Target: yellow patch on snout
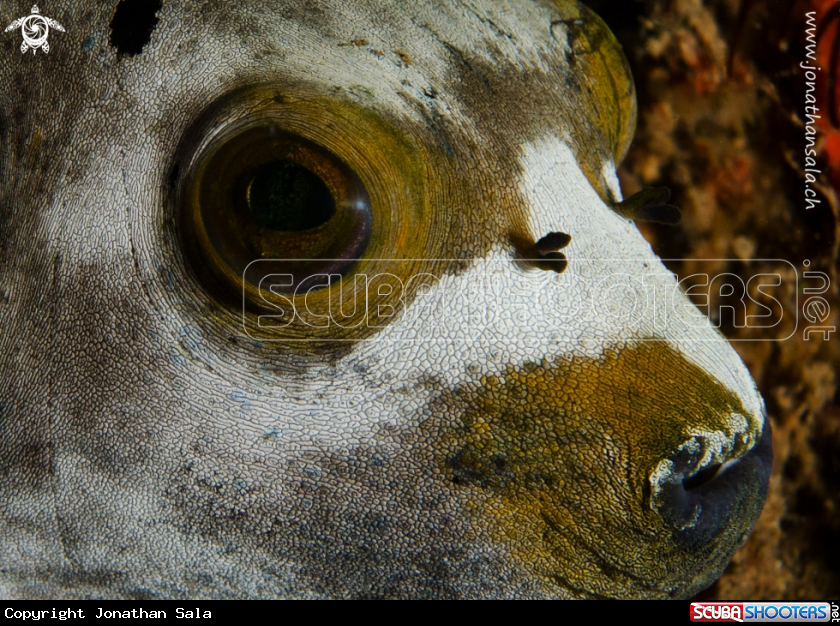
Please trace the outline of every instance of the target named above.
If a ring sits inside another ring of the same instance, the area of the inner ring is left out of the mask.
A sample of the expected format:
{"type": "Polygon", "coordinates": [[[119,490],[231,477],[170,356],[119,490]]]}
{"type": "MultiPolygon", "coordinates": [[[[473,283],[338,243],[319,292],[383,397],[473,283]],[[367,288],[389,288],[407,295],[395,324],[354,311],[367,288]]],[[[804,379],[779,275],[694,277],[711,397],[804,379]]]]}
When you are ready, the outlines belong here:
{"type": "Polygon", "coordinates": [[[441,459],[446,475],[465,496],[476,524],[487,529],[548,583],[582,596],[662,597],[680,593],[710,563],[719,564],[721,553],[731,554],[736,529],[755,520],[730,520],[734,531],[713,545],[688,547],[674,538],[674,530],[651,504],[651,476],[660,463],[700,433],[715,433],[726,440],[724,455],[736,459],[747,453],[762,431],[761,416],[748,415],[734,394],[663,341],[648,341],[607,350],[601,358],[547,358],[541,363],[510,367],[503,377],[490,377],[442,395],[432,412],[455,422],[439,425],[446,450],[441,459]]]}

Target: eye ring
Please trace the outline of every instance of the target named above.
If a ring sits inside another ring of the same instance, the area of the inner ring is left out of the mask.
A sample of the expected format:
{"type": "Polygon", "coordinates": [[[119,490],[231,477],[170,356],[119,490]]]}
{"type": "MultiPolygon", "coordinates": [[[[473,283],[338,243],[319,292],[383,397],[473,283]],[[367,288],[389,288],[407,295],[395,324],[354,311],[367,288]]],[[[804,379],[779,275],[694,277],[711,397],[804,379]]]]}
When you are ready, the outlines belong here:
{"type": "Polygon", "coordinates": [[[255,124],[228,137],[205,157],[193,180],[193,202],[192,223],[203,257],[242,276],[249,264],[258,259],[284,259],[283,270],[295,277],[289,285],[275,287],[283,291],[293,291],[311,274],[344,274],[361,257],[369,240],[372,223],[370,200],[364,185],[354,171],[328,150],[300,136],[283,130],[270,121],[255,124]]]}
{"type": "Polygon", "coordinates": [[[179,255],[213,301],[242,312],[245,331],[254,338],[277,339],[277,332],[264,330],[261,315],[277,316],[292,309],[300,316],[283,326],[283,338],[314,340],[357,339],[379,327],[364,318],[368,311],[391,306],[396,310],[403,305],[399,291],[367,295],[358,288],[366,279],[395,272],[405,277],[425,271],[440,239],[432,236],[442,228],[428,196],[429,153],[415,126],[373,110],[300,85],[278,89],[262,85],[233,91],[214,102],[185,131],[170,166],[167,187],[178,222],[179,255]],[[263,211],[258,205],[277,189],[293,189],[302,180],[303,198],[321,198],[318,218],[300,214],[298,210],[263,211]],[[313,315],[340,308],[355,314],[325,329],[309,322],[308,311],[313,315]],[[274,279],[277,273],[292,274],[294,280],[274,279]],[[261,227],[269,227],[256,239],[261,227]]]}

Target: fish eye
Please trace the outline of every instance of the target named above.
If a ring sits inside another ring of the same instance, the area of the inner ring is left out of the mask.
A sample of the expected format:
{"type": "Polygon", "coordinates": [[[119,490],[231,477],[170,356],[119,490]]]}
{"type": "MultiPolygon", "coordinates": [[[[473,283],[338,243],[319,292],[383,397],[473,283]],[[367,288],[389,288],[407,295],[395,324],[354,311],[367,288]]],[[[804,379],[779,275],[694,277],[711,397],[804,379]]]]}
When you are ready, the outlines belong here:
{"type": "Polygon", "coordinates": [[[168,185],[180,230],[178,241],[185,262],[215,301],[243,311],[249,323],[264,329],[260,315],[270,313],[275,320],[293,310],[298,314],[283,324],[283,330],[307,339],[316,335],[333,340],[335,332],[357,339],[363,328],[377,327],[377,323],[363,320],[368,311],[402,307],[405,295],[399,288],[369,287],[363,294],[358,285],[371,278],[405,284],[413,275],[423,273],[436,217],[429,207],[427,182],[429,155],[420,139],[397,121],[353,102],[303,89],[258,86],[234,92],[212,103],[186,130],[171,167],[168,185]],[[320,327],[318,320],[341,308],[350,318],[339,328],[320,327]],[[415,259],[417,265],[392,260],[415,259]]]}
{"type": "Polygon", "coordinates": [[[372,218],[369,196],[358,175],[336,155],[326,148],[297,134],[285,131],[272,121],[256,120],[253,125],[223,137],[202,156],[186,192],[187,225],[199,249],[199,262],[209,264],[218,274],[242,277],[249,264],[258,259],[281,259],[283,270],[294,278],[275,287],[280,290],[293,291],[309,276],[326,276],[345,273],[363,253],[369,240],[372,218]]]}

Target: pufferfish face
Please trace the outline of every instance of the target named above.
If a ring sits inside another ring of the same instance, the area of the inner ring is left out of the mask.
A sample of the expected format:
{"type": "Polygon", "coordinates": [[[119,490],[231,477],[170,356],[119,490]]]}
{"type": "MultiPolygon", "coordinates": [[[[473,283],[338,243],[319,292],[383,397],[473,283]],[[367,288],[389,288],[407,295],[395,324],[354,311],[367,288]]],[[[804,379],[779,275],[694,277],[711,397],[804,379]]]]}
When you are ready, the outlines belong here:
{"type": "MultiPolygon", "coordinates": [[[[120,51],[116,2],[66,2],[40,8],[67,29],[50,33],[50,53],[19,54],[17,33],[6,33],[0,65],[0,559],[0,588],[6,597],[449,597],[666,598],[690,596],[713,582],[750,530],[762,508],[772,455],[762,401],[743,363],[719,333],[703,321],[631,222],[612,209],[622,200],[614,170],[633,133],[636,97],[621,51],[603,23],[582,5],[564,0],[273,1],[190,3],[164,0],[142,50],[120,51]]],[[[7,24],[29,10],[6,3],[0,11],[7,24]]]]}

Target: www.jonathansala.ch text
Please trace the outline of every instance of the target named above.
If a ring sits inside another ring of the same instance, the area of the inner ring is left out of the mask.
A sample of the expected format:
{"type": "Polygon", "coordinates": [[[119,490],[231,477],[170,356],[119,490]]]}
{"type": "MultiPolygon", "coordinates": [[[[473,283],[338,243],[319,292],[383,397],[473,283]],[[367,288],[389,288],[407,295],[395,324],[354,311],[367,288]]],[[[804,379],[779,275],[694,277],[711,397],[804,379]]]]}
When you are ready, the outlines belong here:
{"type": "Polygon", "coordinates": [[[805,194],[806,209],[813,208],[822,201],[817,199],[817,192],[812,186],[817,182],[816,175],[822,173],[816,167],[816,160],[817,152],[815,147],[817,131],[816,120],[822,117],[816,113],[820,110],[816,105],[816,72],[822,69],[816,66],[816,34],[817,30],[816,14],[814,11],[806,13],[806,57],[815,63],[814,67],[800,62],[800,67],[805,70],[805,119],[805,194]]]}

